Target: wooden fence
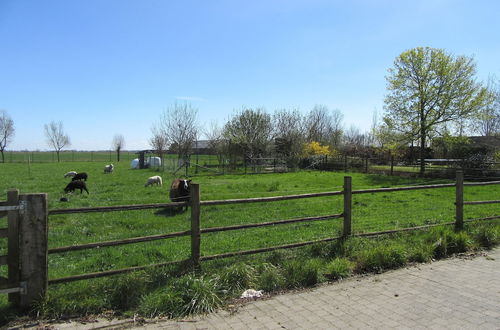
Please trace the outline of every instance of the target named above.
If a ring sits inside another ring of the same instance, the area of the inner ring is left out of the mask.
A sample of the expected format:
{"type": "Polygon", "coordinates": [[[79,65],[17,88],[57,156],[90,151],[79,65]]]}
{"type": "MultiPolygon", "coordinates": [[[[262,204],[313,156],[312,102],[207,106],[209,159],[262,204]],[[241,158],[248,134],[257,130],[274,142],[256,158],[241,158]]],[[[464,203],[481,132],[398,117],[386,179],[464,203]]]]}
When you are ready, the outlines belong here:
{"type": "MultiPolygon", "coordinates": [[[[352,190],[352,177],[344,176],[344,185],[342,191],[259,198],[201,201],[200,196],[200,186],[192,183],[190,202],[152,204],[47,210],[47,194],[18,195],[17,190],[9,191],[7,202],[0,202],[0,212],[8,211],[8,229],[0,229],[0,237],[8,237],[8,256],[0,256],[0,265],[9,265],[9,278],[0,283],[0,293],[10,293],[9,299],[22,307],[28,307],[46,292],[48,285],[102,277],[155,267],[186,263],[196,267],[201,262],[214,259],[267,252],[279,249],[292,248],[323,242],[347,238],[351,236],[372,236],[444,225],[453,225],[460,230],[464,223],[464,205],[471,205],[500,203],[500,200],[480,201],[468,202],[463,200],[464,186],[474,186],[500,184],[500,181],[473,183],[463,183],[463,174],[460,170],[457,174],[456,183],[393,188],[352,190]],[[47,229],[49,215],[146,209],[173,208],[187,205],[191,207],[191,230],[148,236],[54,248],[49,249],[47,245],[47,229]],[[444,188],[455,187],[456,193],[456,216],[454,222],[367,233],[352,235],[352,195],[360,194],[444,188]],[[180,237],[181,236],[191,236],[191,259],[78,275],[48,280],[48,254],[53,254],[102,247],[107,247],[180,237]],[[201,235],[209,233],[279,225],[294,223],[326,220],[343,218],[343,227],[341,236],[244,251],[230,252],[202,257],[200,249],[201,235]],[[343,212],[324,216],[281,220],[269,222],[210,228],[201,228],[200,210],[203,206],[282,201],[286,200],[332,196],[343,195],[343,212]]],[[[500,214],[483,219],[498,219],[500,214]]]]}

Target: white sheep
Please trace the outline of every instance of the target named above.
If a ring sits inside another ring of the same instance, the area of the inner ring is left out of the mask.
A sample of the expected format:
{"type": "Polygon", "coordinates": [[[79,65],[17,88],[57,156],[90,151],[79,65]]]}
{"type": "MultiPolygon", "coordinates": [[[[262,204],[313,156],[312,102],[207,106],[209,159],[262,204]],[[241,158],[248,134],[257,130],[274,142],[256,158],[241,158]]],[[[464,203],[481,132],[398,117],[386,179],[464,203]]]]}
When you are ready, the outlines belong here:
{"type": "Polygon", "coordinates": [[[105,165],[104,169],[104,173],[109,173],[113,172],[114,166],[115,165],[111,164],[109,165],[105,165]]]}
{"type": "Polygon", "coordinates": [[[70,177],[74,177],[77,173],[76,171],[70,171],[64,174],[64,178],[70,177]]]}
{"type": "Polygon", "coordinates": [[[146,187],[150,185],[156,184],[160,186],[162,186],[162,178],[159,176],[152,176],[151,178],[150,176],[144,186],[146,187]]]}

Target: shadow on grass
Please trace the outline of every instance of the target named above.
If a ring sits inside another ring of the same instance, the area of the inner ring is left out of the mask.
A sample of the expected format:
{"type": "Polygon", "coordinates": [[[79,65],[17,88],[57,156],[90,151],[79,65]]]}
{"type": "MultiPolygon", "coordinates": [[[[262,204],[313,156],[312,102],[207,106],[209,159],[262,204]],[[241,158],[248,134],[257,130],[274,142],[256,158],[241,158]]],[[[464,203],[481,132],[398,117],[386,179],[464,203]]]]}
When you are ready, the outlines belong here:
{"type": "Polygon", "coordinates": [[[158,216],[169,217],[173,217],[178,215],[187,213],[189,211],[182,208],[166,208],[164,209],[160,209],[154,213],[158,216]]]}

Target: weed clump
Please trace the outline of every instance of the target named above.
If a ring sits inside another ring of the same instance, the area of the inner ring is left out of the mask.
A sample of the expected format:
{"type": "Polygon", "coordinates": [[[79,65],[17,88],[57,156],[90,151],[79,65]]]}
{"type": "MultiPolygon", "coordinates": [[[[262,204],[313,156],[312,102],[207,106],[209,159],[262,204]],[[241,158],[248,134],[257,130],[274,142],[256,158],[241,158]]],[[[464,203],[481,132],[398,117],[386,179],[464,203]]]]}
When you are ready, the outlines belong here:
{"type": "Polygon", "coordinates": [[[280,290],[285,288],[286,279],[285,278],[282,270],[278,267],[272,264],[268,263],[264,263],[258,266],[258,271],[259,275],[257,278],[257,287],[265,292],[272,292],[280,290]]]}
{"type": "Polygon", "coordinates": [[[355,257],[356,259],[356,272],[380,272],[384,270],[397,268],[405,265],[408,260],[406,252],[404,247],[400,245],[378,245],[371,249],[359,251],[355,257]]]}
{"type": "Polygon", "coordinates": [[[217,284],[220,291],[233,293],[238,292],[252,287],[256,280],[256,273],[255,269],[251,266],[244,263],[237,263],[226,268],[218,275],[217,284]]]}
{"type": "Polygon", "coordinates": [[[325,275],[328,279],[332,280],[336,280],[340,279],[345,278],[351,275],[354,269],[354,263],[347,259],[343,258],[337,258],[327,263],[325,271],[325,275]]]}

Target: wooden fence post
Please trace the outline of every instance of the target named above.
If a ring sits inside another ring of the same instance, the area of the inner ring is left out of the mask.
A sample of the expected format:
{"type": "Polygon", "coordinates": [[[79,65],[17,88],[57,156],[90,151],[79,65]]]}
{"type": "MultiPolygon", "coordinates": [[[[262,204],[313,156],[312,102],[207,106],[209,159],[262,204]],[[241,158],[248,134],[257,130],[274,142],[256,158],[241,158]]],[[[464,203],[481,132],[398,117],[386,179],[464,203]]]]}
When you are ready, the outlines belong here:
{"type": "Polygon", "coordinates": [[[200,224],[200,213],[201,209],[200,200],[200,189],[199,184],[191,184],[190,189],[191,218],[191,256],[193,264],[197,267],[199,265],[200,257],[200,245],[201,241],[200,224]]]}
{"type": "MultiPolygon", "coordinates": [[[[8,219],[8,244],[7,248],[8,280],[9,283],[19,285],[20,278],[19,249],[19,226],[18,215],[19,211],[16,210],[12,211],[8,211],[7,215],[8,219]]],[[[7,206],[15,206],[19,205],[19,190],[9,190],[7,193],[7,206]]],[[[16,293],[9,293],[8,297],[10,302],[15,305],[19,304],[20,295],[17,291],[16,293]]]]}
{"type": "Polygon", "coordinates": [[[455,229],[459,230],[463,229],[463,220],[464,214],[463,207],[464,179],[464,174],[462,170],[458,170],[456,173],[456,200],[455,204],[456,208],[456,212],[455,229]]]}
{"type": "Polygon", "coordinates": [[[352,227],[351,223],[352,217],[352,177],[348,176],[344,176],[344,188],[343,192],[344,198],[344,210],[343,215],[344,219],[343,226],[343,235],[342,233],[343,238],[347,238],[351,235],[352,227]]]}
{"type": "Polygon", "coordinates": [[[47,194],[25,194],[19,195],[19,200],[23,207],[19,214],[20,281],[26,283],[25,292],[20,295],[20,301],[19,306],[22,308],[32,307],[35,302],[40,300],[46,294],[48,283],[48,211],[47,194]]]}

